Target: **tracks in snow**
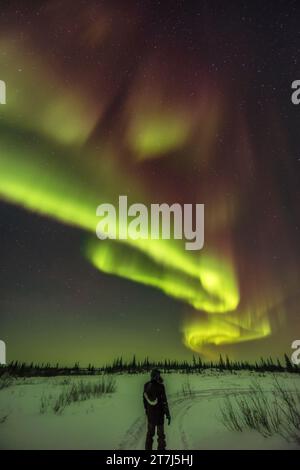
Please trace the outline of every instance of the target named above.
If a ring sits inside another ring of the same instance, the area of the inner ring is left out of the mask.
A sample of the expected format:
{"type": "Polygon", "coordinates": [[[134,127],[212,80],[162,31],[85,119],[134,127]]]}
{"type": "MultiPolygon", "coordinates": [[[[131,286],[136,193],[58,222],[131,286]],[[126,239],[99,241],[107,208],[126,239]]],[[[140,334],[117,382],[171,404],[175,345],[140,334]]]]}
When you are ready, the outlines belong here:
{"type": "MultiPolygon", "coordinates": [[[[185,429],[184,419],[187,413],[195,404],[204,399],[213,399],[237,395],[249,394],[251,390],[244,388],[234,389],[230,388],[218,389],[212,388],[214,389],[206,389],[193,392],[190,394],[177,394],[169,396],[169,404],[172,417],[172,421],[171,425],[175,433],[176,431],[176,427],[179,432],[179,436],[182,449],[189,450],[189,444],[187,435],[185,429]]],[[[121,450],[135,450],[144,448],[144,442],[146,435],[146,416],[141,416],[136,419],[127,430],[120,443],[118,449],[121,450]]],[[[172,430],[169,434],[169,440],[172,441],[172,430]]]]}

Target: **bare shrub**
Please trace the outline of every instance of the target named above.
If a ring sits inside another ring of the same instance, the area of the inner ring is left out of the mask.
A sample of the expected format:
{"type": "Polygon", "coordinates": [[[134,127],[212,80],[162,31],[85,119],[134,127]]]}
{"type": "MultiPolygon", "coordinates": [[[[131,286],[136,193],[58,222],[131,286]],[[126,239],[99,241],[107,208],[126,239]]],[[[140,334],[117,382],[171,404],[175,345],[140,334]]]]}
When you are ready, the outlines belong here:
{"type": "Polygon", "coordinates": [[[278,434],[288,441],[300,441],[300,391],[296,389],[292,390],[287,390],[275,379],[272,392],[264,391],[258,383],[254,382],[251,386],[249,392],[244,396],[235,396],[232,398],[227,397],[224,401],[223,405],[220,410],[222,423],[230,430],[242,432],[244,429],[256,430],[265,437],[269,437],[278,434]]]}
{"type": "Polygon", "coordinates": [[[69,406],[73,403],[85,401],[91,398],[98,398],[106,394],[110,394],[116,392],[116,382],[114,377],[103,377],[101,381],[95,382],[87,382],[83,380],[77,383],[73,382],[60,392],[60,393],[55,399],[51,396],[46,397],[44,394],[41,398],[40,407],[40,413],[45,414],[49,409],[56,414],[61,414],[67,406],[69,406]]]}

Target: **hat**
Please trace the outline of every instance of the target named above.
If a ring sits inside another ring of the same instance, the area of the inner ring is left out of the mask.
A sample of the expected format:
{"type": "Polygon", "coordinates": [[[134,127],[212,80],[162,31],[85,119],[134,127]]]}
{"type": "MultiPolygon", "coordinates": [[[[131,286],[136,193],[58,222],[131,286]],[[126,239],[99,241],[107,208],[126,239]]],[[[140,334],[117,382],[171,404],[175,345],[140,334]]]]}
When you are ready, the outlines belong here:
{"type": "Polygon", "coordinates": [[[153,369],[151,372],[151,380],[153,380],[157,381],[161,380],[160,371],[157,369],[153,369]]]}

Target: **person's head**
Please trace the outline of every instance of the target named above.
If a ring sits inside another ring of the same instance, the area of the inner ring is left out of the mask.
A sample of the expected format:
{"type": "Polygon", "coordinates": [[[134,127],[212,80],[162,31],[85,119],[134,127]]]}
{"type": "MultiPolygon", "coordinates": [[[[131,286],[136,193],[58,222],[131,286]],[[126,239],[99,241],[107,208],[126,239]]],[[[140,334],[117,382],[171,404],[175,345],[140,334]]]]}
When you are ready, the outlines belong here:
{"type": "Polygon", "coordinates": [[[163,380],[161,376],[160,371],[157,369],[153,369],[151,372],[151,380],[154,381],[159,382],[159,383],[163,382],[163,380]]]}

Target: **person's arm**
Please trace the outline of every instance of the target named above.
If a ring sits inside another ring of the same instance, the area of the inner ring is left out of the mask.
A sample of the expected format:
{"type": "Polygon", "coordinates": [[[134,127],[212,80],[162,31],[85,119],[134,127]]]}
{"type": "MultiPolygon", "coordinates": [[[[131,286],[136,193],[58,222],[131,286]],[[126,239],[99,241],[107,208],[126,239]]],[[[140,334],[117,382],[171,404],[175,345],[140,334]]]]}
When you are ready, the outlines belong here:
{"type": "Polygon", "coordinates": [[[143,397],[143,401],[145,412],[147,412],[147,402],[145,396],[145,387],[144,385],[143,397]]]}
{"type": "Polygon", "coordinates": [[[162,385],[162,402],[164,413],[170,425],[170,421],[171,419],[169,409],[166,393],[164,385],[162,385]]]}

